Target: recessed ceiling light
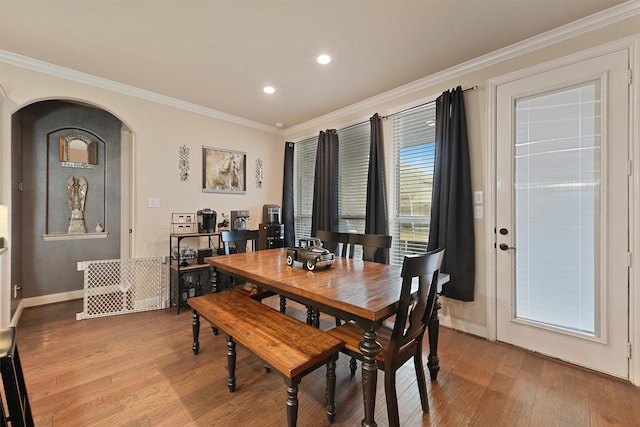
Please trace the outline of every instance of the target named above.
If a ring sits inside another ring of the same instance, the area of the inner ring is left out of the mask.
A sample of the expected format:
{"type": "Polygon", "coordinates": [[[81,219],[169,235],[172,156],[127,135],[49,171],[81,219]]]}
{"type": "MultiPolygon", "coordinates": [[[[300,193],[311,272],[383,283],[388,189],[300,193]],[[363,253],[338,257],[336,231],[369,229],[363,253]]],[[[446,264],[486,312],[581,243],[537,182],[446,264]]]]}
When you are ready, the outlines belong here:
{"type": "Polygon", "coordinates": [[[317,62],[320,64],[325,65],[331,62],[331,58],[330,56],[325,54],[322,54],[317,57],[317,62]]]}
{"type": "Polygon", "coordinates": [[[275,88],[271,86],[268,86],[264,87],[263,91],[268,94],[272,94],[275,93],[275,88]]]}

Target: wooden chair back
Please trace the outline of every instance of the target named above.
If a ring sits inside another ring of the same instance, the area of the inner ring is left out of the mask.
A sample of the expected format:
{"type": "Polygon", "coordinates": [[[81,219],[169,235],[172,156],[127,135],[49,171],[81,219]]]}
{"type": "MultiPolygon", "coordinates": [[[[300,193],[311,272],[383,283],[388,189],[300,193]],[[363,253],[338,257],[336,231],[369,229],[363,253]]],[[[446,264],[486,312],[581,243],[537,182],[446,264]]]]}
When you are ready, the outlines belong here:
{"type": "Polygon", "coordinates": [[[416,346],[416,351],[421,351],[422,339],[432,312],[435,299],[435,292],[431,292],[433,286],[437,285],[439,271],[445,251],[442,247],[433,251],[423,254],[405,256],[402,269],[402,288],[392,334],[385,355],[385,369],[395,370],[411,357],[415,356],[415,351],[405,351],[412,346],[416,346]],[[412,293],[412,285],[414,278],[417,278],[418,286],[417,292],[412,293]]]}
{"type": "Polygon", "coordinates": [[[224,230],[220,232],[221,241],[223,245],[225,256],[235,252],[231,249],[234,248],[236,253],[240,253],[247,252],[247,247],[250,242],[252,251],[257,250],[258,246],[257,244],[259,231],[257,230],[224,230]]]}
{"type": "Polygon", "coordinates": [[[349,233],[341,232],[336,232],[324,230],[317,230],[315,237],[321,240],[325,248],[329,250],[337,256],[345,257],[346,259],[348,253],[349,233]]]}
{"type": "Polygon", "coordinates": [[[353,258],[356,249],[356,245],[360,245],[362,248],[362,259],[366,261],[371,261],[385,264],[389,264],[389,249],[391,248],[392,240],[392,236],[388,235],[370,234],[361,234],[351,233],[349,236],[349,258],[353,258]]]}

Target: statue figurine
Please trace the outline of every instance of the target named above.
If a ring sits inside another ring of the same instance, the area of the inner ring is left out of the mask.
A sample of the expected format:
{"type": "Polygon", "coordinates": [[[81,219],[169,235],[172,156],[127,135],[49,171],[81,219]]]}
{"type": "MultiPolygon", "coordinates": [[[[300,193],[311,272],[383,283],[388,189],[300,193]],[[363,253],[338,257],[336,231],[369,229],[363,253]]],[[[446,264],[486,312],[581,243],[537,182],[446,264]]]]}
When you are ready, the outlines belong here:
{"type": "Polygon", "coordinates": [[[88,187],[86,179],[84,177],[76,178],[73,176],[69,176],[65,182],[66,191],[69,211],[70,213],[70,221],[68,231],[69,234],[78,234],[87,233],[87,231],[84,220],[84,215],[85,201],[88,187]]]}

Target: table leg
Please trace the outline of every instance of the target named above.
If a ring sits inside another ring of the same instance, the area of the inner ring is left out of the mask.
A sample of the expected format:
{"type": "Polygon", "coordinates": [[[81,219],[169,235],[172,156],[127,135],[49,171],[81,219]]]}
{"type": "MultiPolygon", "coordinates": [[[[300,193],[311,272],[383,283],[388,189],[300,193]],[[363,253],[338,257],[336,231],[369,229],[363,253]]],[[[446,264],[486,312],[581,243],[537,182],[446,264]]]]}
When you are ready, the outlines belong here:
{"type": "Polygon", "coordinates": [[[377,335],[375,330],[369,330],[365,329],[363,336],[363,341],[360,343],[359,348],[364,357],[362,365],[362,384],[364,404],[365,417],[362,422],[362,427],[377,427],[374,417],[375,413],[375,406],[377,382],[377,371],[376,356],[381,350],[380,344],[376,341],[377,335]]]}
{"type": "Polygon", "coordinates": [[[437,354],[439,334],[439,325],[438,310],[442,307],[439,301],[437,292],[436,291],[434,305],[431,316],[428,323],[428,334],[430,351],[429,353],[427,366],[430,372],[430,376],[432,380],[436,380],[438,372],[440,368],[439,363],[439,358],[437,354]]]}
{"type": "Polygon", "coordinates": [[[199,339],[200,321],[200,317],[196,310],[193,310],[192,322],[193,338],[192,350],[195,356],[199,351],[199,339]]]}

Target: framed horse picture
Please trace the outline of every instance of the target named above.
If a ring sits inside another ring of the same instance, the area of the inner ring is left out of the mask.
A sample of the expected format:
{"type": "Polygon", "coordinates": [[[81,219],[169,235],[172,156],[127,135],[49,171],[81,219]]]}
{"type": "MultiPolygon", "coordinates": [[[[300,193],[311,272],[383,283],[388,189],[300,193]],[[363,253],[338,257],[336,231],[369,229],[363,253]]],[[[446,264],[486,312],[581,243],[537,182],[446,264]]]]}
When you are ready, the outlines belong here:
{"type": "Polygon", "coordinates": [[[213,192],[239,194],[246,194],[246,153],[235,151],[203,146],[202,160],[203,164],[202,192],[213,192]]]}

